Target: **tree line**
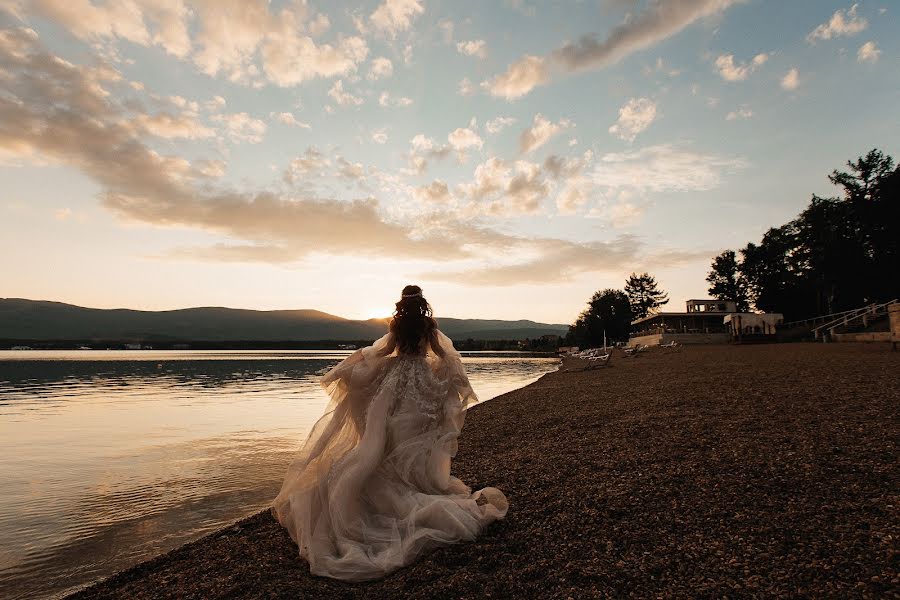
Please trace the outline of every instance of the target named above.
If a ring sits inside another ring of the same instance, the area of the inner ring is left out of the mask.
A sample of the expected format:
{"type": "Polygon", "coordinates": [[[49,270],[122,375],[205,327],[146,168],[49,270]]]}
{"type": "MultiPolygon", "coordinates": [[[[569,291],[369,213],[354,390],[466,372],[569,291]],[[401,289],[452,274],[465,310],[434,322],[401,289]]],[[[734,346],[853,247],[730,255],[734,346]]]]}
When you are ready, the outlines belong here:
{"type": "Polygon", "coordinates": [[[667,293],[659,289],[656,279],[648,273],[637,274],[633,272],[627,280],[623,290],[609,288],[595,292],[588,302],[588,306],[579,316],[575,323],[570,325],[566,338],[566,344],[584,347],[596,347],[602,345],[605,337],[608,343],[627,340],[631,329],[631,322],[655,312],[669,301],[667,293]]]}
{"type": "MultiPolygon", "coordinates": [[[[810,204],[793,221],[766,231],[759,243],[749,243],[738,251],[726,250],[714,258],[707,279],[710,295],[716,299],[735,301],[738,311],[780,312],[790,321],[851,309],[873,302],[882,302],[900,297],[900,166],[895,166],[893,158],[874,148],[864,156],[847,162],[848,171],[834,170],[827,178],[843,190],[842,196],[826,198],[813,195],[810,204]]],[[[602,345],[605,333],[608,343],[627,340],[634,320],[647,316],[668,302],[668,296],[649,273],[631,273],[623,289],[603,289],[593,294],[586,308],[568,329],[566,344],[593,347],[602,345]]]]}
{"type": "Polygon", "coordinates": [[[814,194],[807,208],[789,223],[767,230],[759,243],[750,243],[737,251],[727,250],[714,258],[708,277],[710,295],[718,299],[735,301],[742,312],[751,308],[765,312],[780,312],[790,321],[856,308],[869,303],[887,301],[900,296],[900,166],[895,167],[893,158],[874,148],[864,156],[847,162],[848,171],[834,170],[827,178],[842,189],[842,197],[823,198],[814,194]]]}

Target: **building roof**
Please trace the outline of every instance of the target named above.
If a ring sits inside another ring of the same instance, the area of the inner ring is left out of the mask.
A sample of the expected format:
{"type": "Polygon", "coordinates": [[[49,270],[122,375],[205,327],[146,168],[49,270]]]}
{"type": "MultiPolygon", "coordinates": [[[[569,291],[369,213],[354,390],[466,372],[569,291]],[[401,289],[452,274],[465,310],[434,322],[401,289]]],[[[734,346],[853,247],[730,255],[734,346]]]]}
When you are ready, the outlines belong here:
{"type": "Polygon", "coordinates": [[[712,311],[706,312],[702,311],[700,312],[663,312],[652,314],[642,318],[632,321],[632,325],[641,323],[661,317],[676,317],[707,318],[718,318],[720,323],[724,323],[724,316],[731,314],[736,314],[723,311],[712,311]]]}

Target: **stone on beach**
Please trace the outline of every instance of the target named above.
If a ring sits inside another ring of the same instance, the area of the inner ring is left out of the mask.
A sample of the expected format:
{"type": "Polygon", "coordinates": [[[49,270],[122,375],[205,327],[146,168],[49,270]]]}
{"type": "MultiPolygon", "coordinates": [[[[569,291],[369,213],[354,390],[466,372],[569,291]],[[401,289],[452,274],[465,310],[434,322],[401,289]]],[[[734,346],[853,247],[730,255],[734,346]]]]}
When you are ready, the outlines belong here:
{"type": "Polygon", "coordinates": [[[512,506],[506,519],[489,527],[476,541],[441,549],[384,580],[354,585],[311,576],[287,534],[266,511],[75,594],[77,598],[365,597],[454,598],[464,597],[707,596],[759,595],[897,597],[900,490],[897,461],[900,438],[900,356],[885,345],[789,344],[752,346],[697,346],[673,354],[654,349],[638,360],[616,360],[610,368],[548,374],[534,384],[470,409],[453,470],[472,486],[496,485],[506,493],[512,506]]]}

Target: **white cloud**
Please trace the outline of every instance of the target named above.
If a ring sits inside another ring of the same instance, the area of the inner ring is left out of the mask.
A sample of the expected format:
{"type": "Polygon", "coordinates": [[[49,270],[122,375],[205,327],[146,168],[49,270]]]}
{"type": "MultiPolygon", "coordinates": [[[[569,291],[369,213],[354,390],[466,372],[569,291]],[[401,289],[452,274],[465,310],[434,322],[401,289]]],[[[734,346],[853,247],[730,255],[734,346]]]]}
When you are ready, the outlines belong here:
{"type": "Polygon", "coordinates": [[[620,108],[617,122],[608,129],[609,133],[625,141],[633,142],[636,136],[648,128],[655,119],[657,112],[656,104],[648,98],[633,98],[620,108]]]}
{"type": "Polygon", "coordinates": [[[345,179],[356,180],[362,180],[365,176],[365,169],[361,162],[353,163],[341,156],[337,156],[336,160],[338,174],[345,179]]]}
{"type": "Polygon", "coordinates": [[[475,199],[480,199],[497,192],[504,188],[508,183],[510,169],[502,159],[495,157],[490,157],[484,162],[478,165],[474,172],[474,180],[472,184],[464,184],[462,187],[466,193],[475,199]]]}
{"type": "MultiPolygon", "coordinates": [[[[535,214],[540,210],[542,201],[548,196],[549,186],[546,181],[541,178],[541,169],[538,165],[524,161],[516,161],[515,166],[516,172],[510,180],[505,193],[505,198],[508,206],[501,212],[510,212],[514,214],[535,214]]],[[[492,211],[499,212],[498,208],[495,204],[492,211]]]]}
{"type": "Polygon", "coordinates": [[[865,30],[868,26],[868,20],[857,15],[858,4],[854,4],[846,11],[839,9],[834,13],[828,22],[821,24],[812,31],[807,37],[808,43],[814,43],[818,40],[827,40],[838,37],[853,36],[865,30]]]}
{"type": "Polygon", "coordinates": [[[274,112],[270,113],[270,117],[279,122],[286,125],[298,127],[305,129],[310,129],[312,125],[297,120],[293,113],[289,112],[274,112]]]}
{"type": "Polygon", "coordinates": [[[223,73],[230,81],[257,86],[264,84],[263,76],[276,85],[291,86],[315,77],[329,77],[350,73],[364,59],[368,51],[365,41],[358,37],[341,37],[333,44],[316,44],[312,38],[322,34],[331,24],[323,13],[312,18],[304,3],[295,3],[274,12],[268,0],[133,0],[101,3],[84,0],[39,0],[27,3],[31,12],[54,21],[85,41],[94,42],[110,38],[120,38],[142,46],[158,45],[177,57],[191,60],[204,73],[213,76],[223,73]]]}
{"type": "Polygon", "coordinates": [[[367,57],[369,51],[366,42],[360,37],[341,37],[335,45],[327,44],[317,45],[310,36],[299,35],[295,19],[284,15],[291,12],[284,10],[280,22],[280,27],[270,30],[261,50],[264,72],[273,83],[283,87],[289,87],[317,77],[331,77],[348,74],[355,71],[360,63],[367,57]]]}
{"type": "Polygon", "coordinates": [[[746,105],[741,105],[738,109],[734,111],[730,111],[726,116],[726,120],[732,121],[733,120],[742,120],[751,118],[753,114],[752,110],[746,105]]]}
{"type": "Polygon", "coordinates": [[[447,138],[450,145],[453,149],[459,152],[463,152],[472,148],[481,149],[483,145],[483,140],[478,134],[471,129],[467,128],[458,128],[450,133],[447,138]]]}
{"type": "Polygon", "coordinates": [[[588,194],[587,190],[588,179],[581,177],[578,177],[568,180],[556,198],[556,206],[559,213],[565,215],[570,215],[574,214],[588,202],[588,194]]]}
{"type": "Polygon", "coordinates": [[[484,59],[487,55],[486,41],[478,39],[480,40],[461,41],[456,44],[457,51],[468,56],[475,56],[484,59]]]}
{"type": "Polygon", "coordinates": [[[462,96],[470,96],[474,95],[477,91],[477,87],[472,83],[470,79],[466,77],[461,80],[458,86],[458,94],[462,96]]]}
{"type": "Polygon", "coordinates": [[[647,48],[674,35],[698,20],[720,13],[739,0],[659,0],[654,2],[648,2],[642,12],[629,15],[624,22],[613,28],[605,40],[600,41],[593,35],[587,35],[575,42],[566,44],[545,57],[525,56],[511,65],[506,72],[482,84],[492,95],[512,99],[525,95],[535,87],[549,81],[551,64],[565,72],[570,72],[601,68],[618,61],[634,52],[647,48]]]}
{"type": "Polygon", "coordinates": [[[381,128],[372,131],[371,137],[372,141],[378,144],[384,144],[388,141],[388,136],[386,132],[386,128],[381,128]]]}
{"type": "Polygon", "coordinates": [[[505,215],[533,214],[539,211],[550,190],[550,185],[542,176],[542,171],[539,165],[521,160],[511,164],[496,157],[492,157],[476,167],[472,183],[464,184],[459,187],[475,204],[468,209],[478,214],[498,216],[505,215]]]}
{"type": "Polygon", "coordinates": [[[240,113],[213,115],[211,119],[224,125],[226,133],[231,140],[235,142],[246,142],[254,144],[261,142],[267,129],[266,125],[263,121],[252,117],[245,112],[240,113]]]}
{"type": "Polygon", "coordinates": [[[390,77],[393,73],[393,65],[391,61],[384,57],[379,57],[374,59],[373,60],[369,72],[367,75],[367,79],[371,81],[377,80],[383,78],[390,77]]]}
{"type": "Polygon", "coordinates": [[[755,71],[768,60],[768,55],[764,53],[759,53],[750,62],[744,63],[735,63],[733,54],[723,55],[719,56],[715,62],[715,66],[719,74],[727,81],[737,81],[746,79],[749,75],[755,71]]]}
{"type": "Polygon", "coordinates": [[[327,94],[339,105],[342,106],[356,105],[357,106],[363,104],[363,98],[355,96],[351,93],[343,90],[343,80],[336,80],[327,94]]]}
{"type": "Polygon", "coordinates": [[[144,114],[138,115],[131,121],[137,128],[145,133],[166,139],[200,139],[212,137],[216,134],[214,130],[201,124],[191,113],[176,115],[163,112],[152,115],[144,114]]]}
{"type": "Polygon", "coordinates": [[[61,25],[82,40],[91,41],[107,37],[118,37],[143,46],[158,45],[177,57],[184,57],[191,51],[191,44],[186,25],[189,9],[179,0],[144,6],[130,2],[112,2],[100,4],[85,1],[65,0],[44,0],[27,4],[30,10],[61,25]]]}
{"type": "Polygon", "coordinates": [[[545,144],[552,137],[562,130],[571,126],[571,122],[566,119],[561,119],[557,124],[550,121],[538,113],[534,117],[532,126],[522,131],[519,140],[520,153],[529,153],[545,144]]]}
{"type": "Polygon", "coordinates": [[[641,218],[645,211],[645,206],[632,203],[628,199],[629,195],[627,192],[619,193],[619,198],[607,208],[607,217],[613,227],[618,228],[628,227],[637,223],[641,218]]]}
{"type": "Polygon", "coordinates": [[[509,100],[515,99],[529,93],[534,87],[546,83],[549,78],[549,71],[545,59],[541,57],[526,55],[508,67],[506,72],[497,76],[491,80],[483,82],[482,85],[491,95],[509,100]]]}
{"type": "Polygon", "coordinates": [[[308,175],[318,173],[330,165],[330,161],[315,147],[308,147],[304,154],[292,160],[289,164],[283,175],[283,179],[288,183],[294,183],[299,179],[308,175]]]}
{"type": "Polygon", "coordinates": [[[212,0],[201,0],[194,5],[194,11],[197,16],[197,31],[194,36],[199,50],[193,54],[193,61],[204,73],[213,76],[224,70],[234,82],[247,77],[253,56],[272,23],[267,4],[261,0],[226,0],[217,3],[212,0]]]}
{"type": "Polygon", "coordinates": [[[446,203],[452,198],[448,187],[445,182],[439,180],[435,180],[427,185],[415,188],[413,192],[414,197],[421,202],[436,203],[446,203]]]}
{"type": "Polygon", "coordinates": [[[442,159],[449,155],[452,149],[449,143],[439,146],[430,138],[422,134],[416,134],[410,141],[410,150],[409,159],[410,165],[416,174],[423,174],[427,169],[429,159],[442,159]]]}
{"type": "Polygon", "coordinates": [[[217,111],[221,109],[226,106],[226,101],[224,97],[217,95],[210,100],[206,102],[204,106],[206,110],[213,111],[217,111]]]}
{"type": "Polygon", "coordinates": [[[719,186],[723,173],[731,172],[747,166],[743,160],[699,153],[672,145],[664,144],[621,153],[612,153],[604,155],[595,166],[591,179],[598,186],[615,190],[628,189],[640,193],[665,192],[706,191],[719,186]]]}
{"type": "Polygon", "coordinates": [[[318,37],[328,30],[331,24],[327,15],[320,13],[316,15],[316,17],[308,22],[306,27],[309,34],[314,37],[318,37]]]}
{"type": "Polygon", "coordinates": [[[419,0],[386,0],[371,14],[370,21],[374,27],[392,36],[409,28],[413,19],[425,11],[419,0]]]}
{"type": "Polygon", "coordinates": [[[798,88],[799,84],[799,74],[798,69],[792,67],[787,73],[781,80],[781,87],[786,90],[794,90],[798,88]]]}
{"type": "Polygon", "coordinates": [[[485,125],[485,128],[489,133],[494,134],[498,133],[507,127],[515,123],[516,119],[512,117],[498,117],[488,120],[485,125]]]}
{"type": "Polygon", "coordinates": [[[214,160],[202,159],[195,161],[192,165],[194,171],[199,175],[210,178],[218,178],[224,176],[226,172],[226,163],[221,160],[214,160]]]}
{"type": "Polygon", "coordinates": [[[392,97],[386,90],[379,95],[379,105],[383,107],[396,106],[405,107],[413,104],[413,99],[406,97],[392,97]]]}
{"type": "Polygon", "coordinates": [[[860,63],[864,62],[877,63],[882,51],[878,48],[874,41],[870,41],[863,44],[858,50],[857,55],[857,59],[860,63]]]}

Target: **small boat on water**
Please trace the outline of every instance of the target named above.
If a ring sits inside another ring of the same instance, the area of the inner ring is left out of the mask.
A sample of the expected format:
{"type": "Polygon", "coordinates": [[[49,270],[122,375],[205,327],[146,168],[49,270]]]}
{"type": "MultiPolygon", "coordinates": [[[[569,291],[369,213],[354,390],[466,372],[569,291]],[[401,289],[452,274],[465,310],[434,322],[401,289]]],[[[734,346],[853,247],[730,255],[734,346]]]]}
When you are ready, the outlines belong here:
{"type": "Polygon", "coordinates": [[[79,346],[75,349],[80,350],[92,350],[92,348],[85,346],[79,346]]]}
{"type": "Polygon", "coordinates": [[[356,350],[357,346],[353,344],[339,344],[337,349],[344,350],[356,350]]]}

